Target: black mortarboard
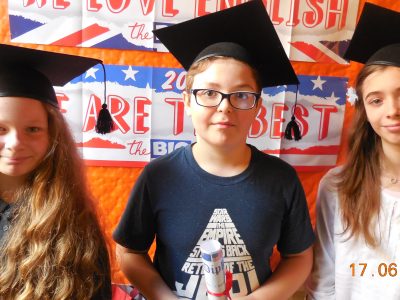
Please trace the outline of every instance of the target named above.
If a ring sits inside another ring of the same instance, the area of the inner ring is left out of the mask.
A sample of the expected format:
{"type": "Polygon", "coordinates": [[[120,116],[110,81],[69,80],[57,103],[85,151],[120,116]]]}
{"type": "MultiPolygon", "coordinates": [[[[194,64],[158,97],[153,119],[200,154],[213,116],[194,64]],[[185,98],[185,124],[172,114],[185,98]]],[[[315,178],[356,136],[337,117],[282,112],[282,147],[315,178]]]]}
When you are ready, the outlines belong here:
{"type": "Polygon", "coordinates": [[[96,59],[72,55],[44,51],[10,45],[0,44],[0,97],[12,96],[17,97],[26,97],[31,98],[57,106],[58,104],[53,86],[62,86],[83,73],[90,68],[95,65],[102,62],[96,59]]]}
{"type": "Polygon", "coordinates": [[[400,13],[392,10],[369,3],[365,3],[364,7],[349,46],[344,56],[347,59],[362,63],[368,65],[374,64],[400,66],[400,13]]]}
{"type": "MultiPolygon", "coordinates": [[[[56,95],[53,86],[63,86],[92,67],[97,64],[101,64],[105,75],[105,70],[102,61],[97,59],[79,56],[39,50],[3,44],[0,44],[0,97],[25,97],[35,99],[39,101],[51,104],[58,107],[56,95]]],[[[102,134],[110,132],[113,128],[113,124],[112,119],[105,103],[104,103],[97,119],[96,127],[96,131],[102,134]]]]}
{"type": "Polygon", "coordinates": [[[253,0],[227,9],[153,31],[156,36],[177,59],[187,71],[194,62],[213,56],[226,56],[235,58],[249,64],[259,71],[263,87],[274,86],[299,83],[296,75],[273,26],[267,14],[262,0],[253,0]]]}

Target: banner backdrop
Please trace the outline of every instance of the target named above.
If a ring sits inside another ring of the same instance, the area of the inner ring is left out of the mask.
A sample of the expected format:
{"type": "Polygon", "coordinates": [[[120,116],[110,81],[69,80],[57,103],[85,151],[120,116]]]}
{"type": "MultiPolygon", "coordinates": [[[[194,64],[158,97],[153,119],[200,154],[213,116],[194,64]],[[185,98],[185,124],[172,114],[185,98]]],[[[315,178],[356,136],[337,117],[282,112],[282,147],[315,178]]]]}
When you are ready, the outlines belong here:
{"type": "MultiPolygon", "coordinates": [[[[191,121],[185,114],[182,92],[185,86],[186,71],[182,69],[110,65],[106,65],[107,81],[105,85],[102,69],[100,65],[87,71],[84,75],[73,80],[62,88],[56,88],[58,100],[74,134],[77,145],[88,164],[96,166],[143,166],[153,158],[172,152],[176,148],[195,142],[195,134],[191,121]],[[112,133],[104,135],[96,134],[95,129],[97,115],[103,102],[105,87],[107,93],[106,102],[116,126],[112,133]]],[[[295,110],[296,86],[281,86],[263,89],[263,105],[249,132],[248,142],[264,152],[279,156],[300,170],[306,171],[335,166],[340,143],[347,89],[347,79],[342,77],[299,76],[300,84],[297,99],[297,105],[295,110]],[[292,115],[294,110],[303,138],[299,141],[282,139],[284,130],[292,115]]]]}
{"type": "MultiPolygon", "coordinates": [[[[108,241],[114,251],[115,242],[111,239],[111,234],[118,222],[123,211],[132,188],[143,168],[110,167],[88,166],[86,172],[90,189],[97,200],[100,219],[108,241]]],[[[167,53],[148,51],[132,51],[96,48],[94,42],[92,48],[51,46],[52,45],[32,45],[33,40],[29,40],[30,46],[20,43],[16,45],[58,52],[102,58],[107,65],[117,64],[131,66],[165,67],[178,68],[179,64],[167,53]]],[[[23,18],[13,10],[13,15],[9,17],[8,4],[14,7],[37,7],[37,12],[31,14],[31,20],[38,20],[40,11],[44,7],[53,12],[52,16],[56,19],[56,14],[62,13],[63,9],[54,9],[64,3],[71,2],[70,6],[75,5],[84,5],[88,1],[56,0],[39,1],[21,0],[13,0],[9,1],[0,1],[0,39],[2,43],[12,44],[9,22],[16,18],[23,18]],[[42,5],[40,10],[38,5],[42,5]]],[[[335,63],[323,63],[320,58],[313,63],[295,61],[293,64],[297,74],[315,75],[313,81],[320,75],[323,80],[330,78],[349,78],[349,85],[354,87],[354,80],[361,67],[358,63],[352,62],[348,65],[335,63]]],[[[312,221],[315,225],[315,210],[318,184],[321,178],[330,168],[314,172],[297,172],[305,191],[312,221]]],[[[342,142],[339,148],[338,164],[343,163],[347,157],[347,147],[346,138],[354,116],[354,110],[351,104],[355,99],[348,99],[344,119],[344,124],[332,124],[330,120],[329,135],[332,130],[331,126],[341,126],[336,132],[342,131],[342,142]]],[[[278,7],[276,3],[280,4],[279,9],[281,17],[289,15],[291,11],[283,11],[282,6],[285,2],[301,3],[301,6],[316,3],[311,7],[327,7],[330,3],[335,4],[335,0],[284,0],[279,1],[269,0],[266,5],[269,12],[271,6],[278,7]]],[[[400,12],[400,1],[388,0],[367,0],[369,2],[395,10],[400,12]]],[[[116,263],[111,262],[113,282],[128,282],[116,263]]],[[[322,46],[313,40],[325,40],[317,38],[318,30],[310,30],[304,44],[322,46]]],[[[357,8],[360,13],[366,0],[351,0],[343,2],[348,4],[350,11],[357,8]]],[[[13,34],[21,35],[28,32],[30,28],[35,28],[36,22],[32,21],[31,27],[18,29],[14,27],[13,34]]],[[[132,16],[132,5],[138,2],[140,11],[140,3],[151,4],[152,0],[135,2],[130,1],[128,7],[132,16]]],[[[108,3],[112,1],[97,0],[96,3],[101,4],[103,12],[108,9],[108,3]]],[[[271,262],[272,267],[276,266],[280,257],[278,253],[274,253],[271,262]]],[[[190,3],[194,0],[176,0],[173,6],[177,6],[185,2],[190,3]]],[[[60,102],[67,110],[72,105],[67,101],[60,102]]],[[[82,141],[82,131],[78,129],[76,136],[82,141]]],[[[154,244],[148,252],[152,258],[155,249],[154,244]]],[[[346,25],[350,28],[350,17],[347,13],[346,25]]],[[[207,0],[202,3],[217,3],[217,0],[207,0]]],[[[112,14],[108,14],[109,21],[116,19],[112,14]]],[[[154,1],[157,8],[158,3],[162,4],[162,0],[154,1]]],[[[102,97],[102,91],[100,86],[98,97],[102,97]]],[[[73,25],[68,24],[63,30],[67,30],[73,25]]],[[[79,110],[80,114],[85,109],[83,105],[79,110]]],[[[73,17],[68,14],[64,14],[66,18],[73,17]]],[[[85,34],[85,41],[88,40],[89,35],[85,34]]],[[[314,51],[317,58],[320,51],[314,51]]],[[[324,10],[317,8],[316,12],[324,10]]],[[[52,18],[46,18],[49,23],[52,18]]],[[[50,37],[54,34],[49,34],[45,37],[50,37]]],[[[28,16],[26,22],[30,23],[28,16]]],[[[52,38],[57,41],[57,36],[52,38]]],[[[119,4],[125,0],[119,0],[119,4]]],[[[342,40],[339,36],[336,40],[342,40]]],[[[79,41],[75,44],[79,47],[79,41]]],[[[317,88],[313,92],[321,90],[317,88]]],[[[308,11],[315,11],[309,8],[308,11]]],[[[70,113],[66,111],[66,116],[70,113]]],[[[325,88],[325,84],[321,86],[325,88]]]]}
{"type": "MultiPolygon", "coordinates": [[[[96,0],[77,1],[56,0],[8,0],[11,37],[12,42],[81,47],[89,47],[123,49],[159,51],[167,51],[161,43],[153,37],[152,30],[234,6],[247,1],[243,0],[96,0]]],[[[299,0],[264,0],[266,9],[285,49],[287,54],[291,60],[302,61],[347,63],[341,57],[346,49],[355,27],[358,4],[358,0],[341,0],[321,1],[299,0]]]]}

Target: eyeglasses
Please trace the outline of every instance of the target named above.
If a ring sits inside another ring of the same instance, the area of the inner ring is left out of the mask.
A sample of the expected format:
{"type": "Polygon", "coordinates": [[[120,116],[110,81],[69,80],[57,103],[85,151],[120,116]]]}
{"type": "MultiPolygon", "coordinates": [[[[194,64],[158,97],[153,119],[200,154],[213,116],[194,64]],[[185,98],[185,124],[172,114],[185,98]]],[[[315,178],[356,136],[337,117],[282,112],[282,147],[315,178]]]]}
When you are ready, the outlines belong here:
{"type": "Polygon", "coordinates": [[[261,96],[261,93],[249,92],[243,91],[239,91],[231,93],[226,94],[221,92],[210,89],[192,89],[191,92],[194,96],[197,104],[204,107],[215,107],[219,106],[223,99],[227,98],[231,106],[237,109],[242,110],[247,110],[251,109],[256,105],[257,101],[261,96]]]}

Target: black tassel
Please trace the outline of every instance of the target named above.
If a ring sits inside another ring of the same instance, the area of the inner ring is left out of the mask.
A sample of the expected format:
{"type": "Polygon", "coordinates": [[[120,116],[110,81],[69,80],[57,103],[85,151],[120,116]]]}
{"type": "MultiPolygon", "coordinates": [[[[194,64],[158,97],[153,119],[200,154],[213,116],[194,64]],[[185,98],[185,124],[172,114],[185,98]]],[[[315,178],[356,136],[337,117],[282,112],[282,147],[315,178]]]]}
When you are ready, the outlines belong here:
{"type": "Polygon", "coordinates": [[[299,127],[295,119],[295,113],[297,105],[297,98],[299,89],[299,85],[297,84],[296,88],[295,101],[293,112],[291,119],[291,120],[287,125],[286,130],[285,128],[285,133],[284,135],[286,139],[291,140],[293,139],[292,134],[293,133],[295,141],[299,141],[302,138],[301,135],[299,127]]]}
{"type": "Polygon", "coordinates": [[[96,132],[102,134],[110,133],[114,128],[114,124],[110,113],[107,108],[107,104],[104,103],[101,110],[100,110],[95,128],[96,132]]]}
{"type": "Polygon", "coordinates": [[[295,120],[295,116],[293,115],[290,122],[288,123],[286,128],[285,131],[285,138],[289,140],[291,140],[293,139],[292,134],[293,133],[295,141],[299,141],[301,139],[301,135],[299,127],[296,121],[295,120]]]}
{"type": "Polygon", "coordinates": [[[101,63],[102,69],[103,69],[104,83],[104,102],[98,116],[95,128],[96,132],[100,134],[106,134],[111,132],[114,128],[114,124],[110,113],[105,102],[107,98],[107,94],[106,90],[107,82],[105,67],[103,63],[101,63]]]}

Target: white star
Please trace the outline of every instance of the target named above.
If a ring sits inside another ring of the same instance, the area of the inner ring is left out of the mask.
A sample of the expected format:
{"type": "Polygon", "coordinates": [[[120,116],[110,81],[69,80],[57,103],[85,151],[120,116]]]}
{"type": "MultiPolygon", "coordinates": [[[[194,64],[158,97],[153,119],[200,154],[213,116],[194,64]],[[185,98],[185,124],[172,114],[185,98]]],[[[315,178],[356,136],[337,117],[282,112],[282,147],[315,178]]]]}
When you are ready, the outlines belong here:
{"type": "Polygon", "coordinates": [[[96,75],[95,74],[98,70],[98,68],[92,68],[88,70],[85,75],[85,78],[92,77],[95,79],[96,79],[96,75]]]}
{"type": "Polygon", "coordinates": [[[322,80],[319,75],[318,78],[315,80],[311,80],[314,84],[313,89],[314,91],[317,87],[318,88],[322,91],[323,89],[322,85],[326,82],[326,80],[322,80]]]}
{"type": "Polygon", "coordinates": [[[129,68],[126,70],[122,70],[125,74],[125,81],[129,79],[131,79],[135,81],[136,81],[135,75],[140,71],[134,71],[130,65],[129,68]]]}
{"type": "Polygon", "coordinates": [[[326,100],[334,102],[338,100],[339,99],[341,98],[339,97],[335,97],[334,92],[332,92],[331,96],[325,98],[326,100]]]}
{"type": "Polygon", "coordinates": [[[152,90],[149,84],[150,83],[147,83],[145,89],[145,94],[149,96],[150,98],[152,95],[152,90]]]}
{"type": "Polygon", "coordinates": [[[352,87],[348,88],[348,89],[346,94],[348,98],[347,101],[353,106],[358,99],[358,97],[354,88],[352,87]]]}

